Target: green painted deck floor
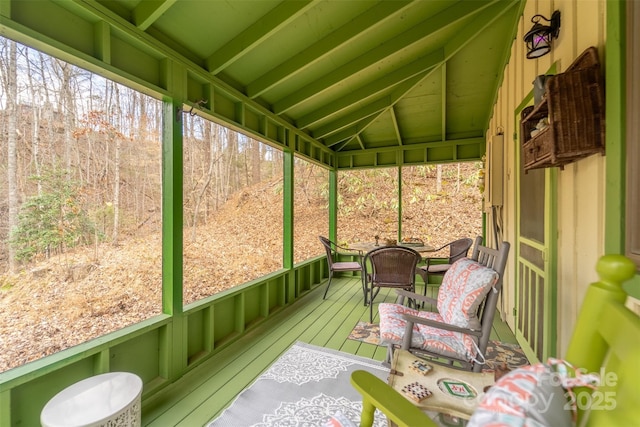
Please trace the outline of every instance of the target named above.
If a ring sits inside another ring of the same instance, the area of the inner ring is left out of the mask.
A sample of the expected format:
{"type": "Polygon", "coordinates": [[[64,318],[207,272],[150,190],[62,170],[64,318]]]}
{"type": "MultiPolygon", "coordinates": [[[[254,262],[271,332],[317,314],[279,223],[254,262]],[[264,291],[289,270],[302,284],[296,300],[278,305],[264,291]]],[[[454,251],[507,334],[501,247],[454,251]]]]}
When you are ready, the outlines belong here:
{"type": "MultiPolygon", "coordinates": [[[[205,425],[233,401],[237,395],[251,383],[296,341],[300,341],[382,361],[386,354],[386,348],[347,339],[349,334],[358,321],[369,321],[369,308],[363,305],[363,298],[360,281],[354,278],[334,278],[327,299],[323,300],[324,284],[315,288],[289,306],[279,311],[235,342],[222,349],[211,358],[151,398],[143,400],[142,423],[146,426],[180,426],[189,427],[205,425]]],[[[515,336],[496,314],[492,338],[505,342],[516,343],[515,336]]],[[[376,304],[383,301],[391,302],[395,301],[395,293],[384,290],[374,299],[376,304]]]]}

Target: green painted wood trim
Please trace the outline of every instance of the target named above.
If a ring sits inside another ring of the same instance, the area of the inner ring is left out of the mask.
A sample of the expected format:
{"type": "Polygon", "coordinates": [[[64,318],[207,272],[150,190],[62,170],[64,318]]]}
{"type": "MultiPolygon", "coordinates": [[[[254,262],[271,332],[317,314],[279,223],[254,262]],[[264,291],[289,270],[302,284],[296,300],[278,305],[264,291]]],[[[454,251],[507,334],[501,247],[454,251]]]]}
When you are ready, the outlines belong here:
{"type": "Polygon", "coordinates": [[[12,425],[11,422],[12,417],[11,414],[11,390],[0,391],[0,425],[4,426],[8,426],[12,425]]]}
{"type": "Polygon", "coordinates": [[[215,349],[214,336],[214,324],[213,307],[209,306],[203,310],[204,323],[203,328],[203,339],[204,337],[203,346],[205,351],[210,352],[215,349]]]}
{"type": "MultiPolygon", "coordinates": [[[[544,232],[546,244],[542,245],[528,239],[521,237],[520,228],[520,215],[521,211],[519,190],[521,155],[519,134],[520,124],[520,113],[524,108],[532,103],[534,91],[530,91],[516,108],[514,116],[515,121],[513,138],[517,147],[515,155],[517,173],[515,177],[516,201],[516,219],[515,224],[517,240],[514,253],[517,271],[525,261],[520,259],[520,241],[543,251],[545,268],[544,272],[532,265],[528,265],[532,269],[537,271],[545,283],[544,305],[548,310],[548,314],[543,320],[543,340],[542,347],[543,357],[556,356],[557,344],[557,295],[558,291],[557,276],[558,262],[557,245],[558,221],[557,217],[558,205],[557,195],[558,191],[558,168],[545,168],[545,228],[544,232]]],[[[526,354],[532,360],[537,360],[535,353],[527,344],[527,340],[516,327],[516,336],[526,354]]],[[[514,308],[517,309],[520,296],[518,283],[516,283],[514,295],[514,308]]],[[[545,74],[555,74],[557,70],[557,61],[551,65],[545,74]]],[[[517,313],[513,323],[517,324],[517,313]]],[[[541,313],[533,313],[537,317],[541,313]]],[[[518,270],[515,275],[518,277],[518,270]]]]}
{"type": "MultiPolygon", "coordinates": [[[[627,27],[626,16],[627,1],[606,1],[607,28],[605,62],[606,78],[605,105],[607,126],[605,140],[606,147],[605,220],[604,246],[606,254],[624,254],[626,241],[625,231],[626,207],[626,72],[627,27]]],[[[640,275],[636,274],[632,279],[624,283],[623,287],[628,294],[636,299],[640,299],[640,275]]]]}
{"type": "Polygon", "coordinates": [[[335,241],[337,237],[337,225],[338,203],[338,179],[337,175],[338,173],[336,169],[329,170],[329,206],[328,210],[329,220],[329,230],[327,230],[329,234],[329,239],[335,241]]]}
{"type": "Polygon", "coordinates": [[[356,169],[410,165],[438,164],[468,161],[480,161],[485,152],[486,141],[483,136],[478,137],[411,144],[407,144],[400,147],[390,147],[361,150],[354,152],[337,152],[336,157],[336,165],[338,169],[356,169]],[[390,153],[397,153],[392,157],[390,153]]]}
{"type": "Polygon", "coordinates": [[[98,353],[94,359],[94,372],[99,373],[105,373],[110,372],[110,353],[108,349],[105,349],[98,353]]]}
{"type": "MultiPolygon", "coordinates": [[[[163,208],[162,229],[163,237],[162,241],[163,313],[168,314],[182,313],[183,300],[182,278],[183,248],[183,158],[182,95],[177,98],[167,98],[163,100],[162,159],[162,177],[163,197],[162,202],[163,208]]],[[[184,86],[186,71],[175,62],[168,62],[164,65],[166,85],[173,88],[175,93],[183,93],[187,90],[184,86]]]]}
{"type": "MultiPolygon", "coordinates": [[[[138,373],[141,361],[155,364],[144,371],[157,372],[157,376],[144,378],[143,401],[151,400],[168,387],[181,375],[209,361],[230,345],[260,327],[264,321],[283,311],[282,303],[268,311],[268,316],[254,316],[255,304],[245,304],[249,299],[262,298],[265,294],[261,291],[270,285],[282,289],[274,298],[280,301],[284,300],[284,288],[289,276],[288,271],[282,270],[224,292],[187,305],[185,313],[171,316],[162,314],[11,370],[0,374],[0,425],[12,426],[26,420],[22,425],[37,425],[37,418],[48,397],[41,402],[35,398],[30,404],[11,408],[11,400],[17,396],[52,396],[60,390],[60,376],[81,379],[113,368],[111,360],[114,354],[119,361],[118,369],[138,373]],[[235,310],[230,320],[237,331],[223,338],[218,342],[213,342],[214,319],[213,314],[217,303],[235,310]],[[203,335],[200,339],[202,350],[187,366],[189,326],[187,319],[190,315],[199,316],[204,324],[198,333],[203,335]],[[184,348],[185,357],[179,356],[183,351],[174,351],[175,346],[184,348]],[[123,359],[118,357],[129,353],[136,356],[123,359]]],[[[305,289],[313,290],[321,284],[318,273],[326,264],[324,257],[318,256],[296,265],[297,281],[304,284],[305,289]]]]}
{"type": "Polygon", "coordinates": [[[397,168],[398,184],[397,182],[398,194],[398,214],[397,219],[398,221],[397,240],[399,243],[403,235],[402,230],[402,215],[403,211],[402,206],[403,208],[402,199],[402,167],[398,166],[397,168]]]}
{"type": "MultiPolygon", "coordinates": [[[[623,304],[626,299],[626,294],[622,288],[622,283],[634,276],[636,268],[634,263],[629,259],[620,255],[605,255],[599,259],[596,265],[596,269],[600,280],[591,284],[586,292],[570,342],[567,349],[566,358],[576,366],[584,369],[588,372],[598,372],[602,362],[608,354],[609,348],[598,331],[598,325],[603,321],[602,314],[606,306],[612,303],[623,304]]],[[[633,335],[629,335],[627,339],[638,340],[633,335]]]]}
{"type": "Polygon", "coordinates": [[[270,313],[270,306],[269,308],[270,302],[269,289],[272,283],[270,281],[261,285],[259,293],[261,298],[259,318],[266,318],[270,313]]]}
{"type": "Polygon", "coordinates": [[[245,293],[241,293],[234,297],[234,308],[235,324],[234,328],[236,333],[242,334],[245,330],[246,323],[245,320],[245,293]]]}
{"type": "Polygon", "coordinates": [[[160,359],[162,364],[161,369],[169,379],[176,378],[184,372],[188,363],[188,326],[183,315],[183,151],[182,109],[186,91],[186,69],[173,61],[167,61],[164,65],[165,75],[163,76],[166,85],[177,97],[163,99],[162,160],[162,202],[163,206],[162,215],[162,295],[163,313],[173,315],[173,325],[165,332],[173,335],[160,341],[165,345],[158,350],[162,356],[160,359]]]}
{"type": "Polygon", "coordinates": [[[557,313],[558,287],[557,273],[558,265],[557,240],[558,232],[558,201],[557,197],[558,191],[558,168],[546,168],[545,192],[546,204],[548,208],[545,212],[545,263],[546,267],[545,278],[547,285],[547,291],[544,296],[544,300],[545,306],[548,310],[548,315],[543,320],[543,353],[544,359],[553,356],[558,356],[556,352],[557,348],[557,326],[558,322],[557,313]]]}
{"type": "Polygon", "coordinates": [[[605,208],[605,228],[604,239],[605,253],[625,253],[625,234],[626,148],[625,140],[626,116],[626,6],[627,1],[606,1],[606,38],[605,61],[606,85],[605,97],[606,131],[605,139],[606,155],[605,208]]]}
{"type": "Polygon", "coordinates": [[[11,2],[5,1],[0,1],[0,16],[2,16],[8,18],[11,16],[11,2]]]}
{"type": "Polygon", "coordinates": [[[419,426],[429,427],[438,425],[429,418],[426,414],[386,383],[381,380],[367,371],[357,370],[351,376],[351,383],[356,390],[363,395],[362,412],[360,426],[372,426],[374,421],[374,412],[376,408],[380,410],[392,421],[397,425],[402,427],[419,426]]]}
{"type": "Polygon", "coordinates": [[[283,267],[290,270],[294,264],[294,198],[295,158],[294,153],[286,149],[283,153],[283,267]]]}
{"type": "Polygon", "coordinates": [[[137,339],[145,334],[154,333],[158,329],[164,327],[172,321],[172,317],[164,315],[159,315],[95,339],[61,351],[46,357],[15,368],[0,374],[0,393],[10,389],[18,387],[34,380],[38,381],[42,377],[56,371],[68,368],[86,359],[95,357],[99,353],[121,345],[125,345],[128,341],[137,339]]]}
{"type": "MultiPolygon", "coordinates": [[[[143,391],[143,396],[152,394],[167,384],[171,374],[171,360],[172,354],[170,350],[172,342],[172,334],[173,324],[169,322],[157,329],[158,339],[158,348],[150,351],[158,351],[158,365],[157,367],[158,377],[145,384],[143,391]]],[[[147,354],[154,354],[152,353],[144,353],[147,354]]]]}
{"type": "Polygon", "coordinates": [[[483,211],[481,214],[482,223],[481,228],[482,226],[481,231],[484,243],[485,242],[487,242],[487,216],[486,212],[483,211]]]}
{"type": "Polygon", "coordinates": [[[181,123],[176,121],[177,111],[181,108],[181,104],[175,103],[169,100],[164,102],[163,109],[163,140],[162,161],[163,199],[162,226],[163,230],[162,249],[163,254],[162,265],[163,274],[162,297],[162,307],[163,313],[171,315],[182,311],[182,216],[181,188],[182,182],[181,160],[182,156],[181,139],[181,123]]]}

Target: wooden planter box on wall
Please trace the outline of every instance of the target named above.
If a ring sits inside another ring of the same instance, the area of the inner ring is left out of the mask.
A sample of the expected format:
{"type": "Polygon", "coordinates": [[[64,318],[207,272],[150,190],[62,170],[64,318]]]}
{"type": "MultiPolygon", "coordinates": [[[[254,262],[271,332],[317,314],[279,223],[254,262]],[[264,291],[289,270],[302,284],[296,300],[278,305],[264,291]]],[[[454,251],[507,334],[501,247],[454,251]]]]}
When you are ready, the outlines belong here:
{"type": "Polygon", "coordinates": [[[596,153],[604,154],[604,86],[596,48],[590,47],[576,59],[566,72],[548,77],[545,83],[546,94],[537,105],[525,108],[521,114],[522,156],[524,170],[551,167],[559,167],[596,153]],[[542,119],[548,120],[548,126],[537,130],[536,127],[542,119]]]}

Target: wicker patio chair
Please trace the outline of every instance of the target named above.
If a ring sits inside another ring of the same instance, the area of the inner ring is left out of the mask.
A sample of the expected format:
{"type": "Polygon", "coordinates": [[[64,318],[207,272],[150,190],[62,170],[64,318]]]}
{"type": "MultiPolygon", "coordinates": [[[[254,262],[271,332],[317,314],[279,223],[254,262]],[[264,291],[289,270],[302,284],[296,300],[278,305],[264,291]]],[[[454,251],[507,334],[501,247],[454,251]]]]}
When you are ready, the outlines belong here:
{"type": "Polygon", "coordinates": [[[393,246],[384,246],[368,252],[365,256],[363,264],[364,266],[365,287],[369,293],[370,317],[370,321],[373,322],[373,304],[374,300],[381,288],[393,288],[406,290],[411,292],[415,291],[415,272],[417,265],[422,259],[421,255],[413,249],[407,247],[393,246]]]}
{"type": "MultiPolygon", "coordinates": [[[[461,258],[467,257],[469,249],[470,249],[474,241],[470,238],[461,238],[446,244],[434,250],[435,253],[448,247],[449,253],[448,257],[429,257],[425,258],[425,265],[417,268],[416,273],[420,275],[424,281],[425,285],[424,291],[424,295],[426,295],[426,290],[429,283],[429,276],[438,275],[444,276],[444,275],[454,262],[461,258]]],[[[479,237],[481,243],[481,237],[479,237]]]]}
{"type": "Polygon", "coordinates": [[[335,272],[360,272],[364,297],[364,305],[367,305],[367,290],[364,284],[364,277],[362,264],[363,252],[359,250],[352,250],[339,245],[323,236],[319,236],[319,238],[326,251],[327,260],[329,273],[329,277],[323,298],[325,299],[335,272]],[[346,254],[357,257],[360,261],[339,261],[340,254],[346,254]]]}

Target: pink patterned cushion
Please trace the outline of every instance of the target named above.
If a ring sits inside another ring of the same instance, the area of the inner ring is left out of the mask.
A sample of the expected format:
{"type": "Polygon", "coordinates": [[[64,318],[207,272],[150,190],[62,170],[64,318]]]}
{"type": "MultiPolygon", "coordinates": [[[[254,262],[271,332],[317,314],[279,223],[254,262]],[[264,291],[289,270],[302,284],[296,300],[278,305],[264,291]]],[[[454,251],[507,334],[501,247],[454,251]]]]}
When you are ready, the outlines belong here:
{"type": "Polygon", "coordinates": [[[484,396],[469,421],[468,427],[502,426],[509,427],[573,426],[575,419],[575,406],[576,398],[572,391],[573,387],[584,387],[595,388],[600,382],[600,376],[594,373],[588,374],[583,373],[585,369],[577,369],[568,362],[560,359],[549,358],[545,364],[540,363],[519,368],[502,377],[496,384],[492,386],[484,396]]]}
{"type": "Polygon", "coordinates": [[[455,262],[449,269],[444,277],[438,293],[437,308],[445,323],[466,328],[477,329],[481,326],[477,316],[478,306],[492,287],[497,283],[499,276],[496,271],[480,264],[476,261],[468,258],[464,258],[455,262]]]}
{"type": "MultiPolygon", "coordinates": [[[[445,330],[420,324],[414,324],[411,347],[424,349],[448,357],[454,357],[465,360],[470,360],[475,357],[477,352],[475,338],[469,335],[445,330]]],[[[381,303],[379,307],[380,323],[380,336],[382,344],[392,344],[401,345],[406,325],[403,314],[408,314],[427,319],[443,322],[442,318],[438,313],[416,310],[399,304],[381,303]]]]}

